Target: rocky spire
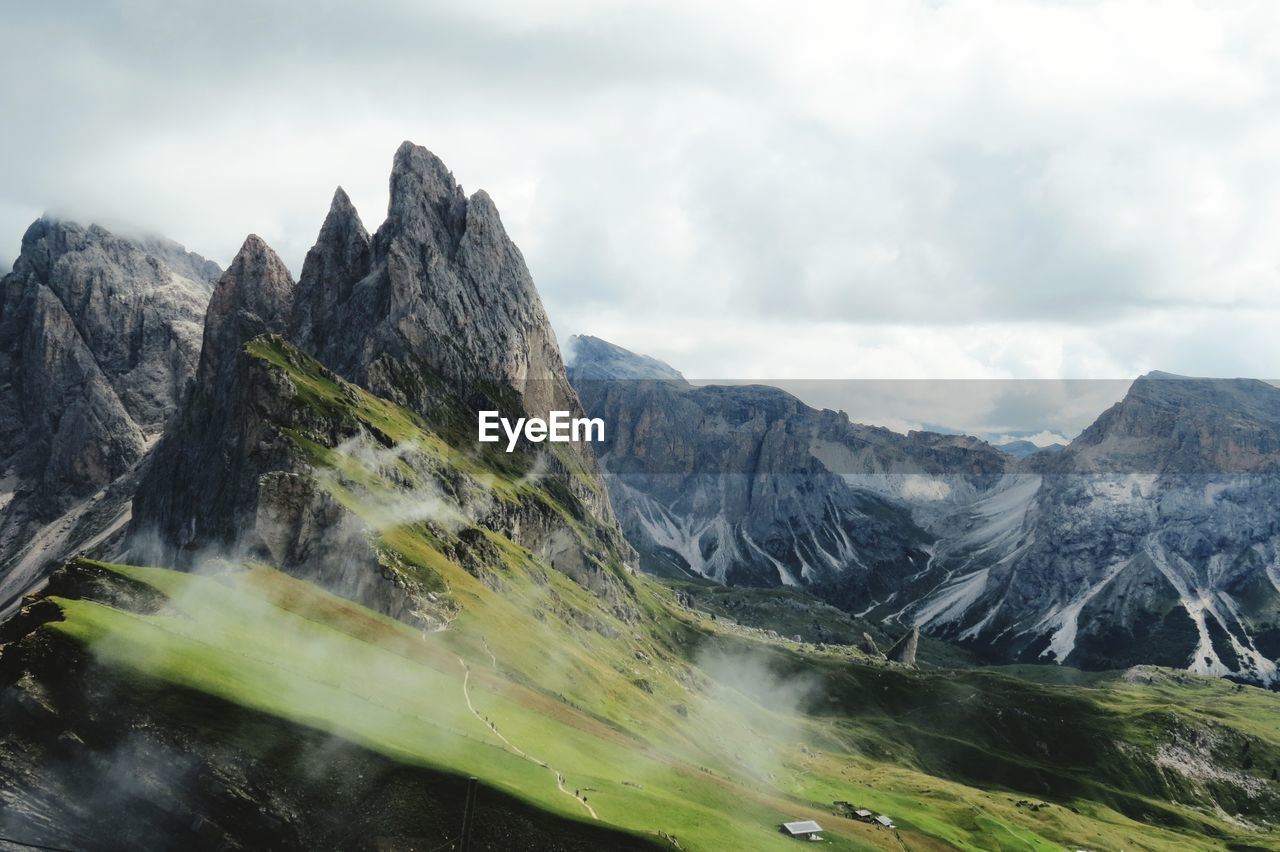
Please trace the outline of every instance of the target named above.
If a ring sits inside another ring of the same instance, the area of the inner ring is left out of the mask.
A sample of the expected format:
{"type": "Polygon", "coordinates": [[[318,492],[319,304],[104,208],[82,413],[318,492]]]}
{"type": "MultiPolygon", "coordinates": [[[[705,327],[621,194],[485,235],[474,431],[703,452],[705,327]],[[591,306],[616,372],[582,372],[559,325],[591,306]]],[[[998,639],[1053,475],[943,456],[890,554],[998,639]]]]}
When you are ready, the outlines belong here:
{"type": "Polygon", "coordinates": [[[292,308],[294,283],[284,264],[259,236],[251,234],[247,238],[230,266],[218,282],[207,311],[199,370],[199,381],[204,385],[214,382],[222,387],[228,382],[239,352],[248,341],[261,334],[286,332],[292,308]]]}
{"type": "Polygon", "coordinates": [[[306,256],[298,284],[292,323],[294,341],[306,351],[326,361],[339,360],[328,342],[342,339],[341,328],[334,327],[334,322],[340,319],[351,300],[355,285],[369,273],[371,261],[371,239],[350,199],[342,188],[338,186],[315,244],[306,256]]]}
{"type": "Polygon", "coordinates": [[[450,235],[456,239],[461,234],[469,201],[450,171],[437,156],[425,148],[405,140],[395,153],[390,180],[390,194],[388,212],[388,224],[421,237],[428,236],[443,243],[450,235]]]}
{"type": "Polygon", "coordinates": [[[184,565],[184,553],[192,547],[223,547],[233,545],[245,518],[256,509],[257,469],[271,466],[255,456],[272,456],[277,439],[261,428],[251,413],[258,401],[274,393],[247,377],[245,347],[253,338],[270,333],[283,333],[288,328],[295,285],[284,264],[259,236],[250,235],[217,285],[206,315],[203,347],[195,381],[178,415],[171,421],[155,451],[145,477],[135,496],[130,530],[131,558],[163,564],[184,565]]]}
{"type": "Polygon", "coordinates": [[[300,346],[335,372],[370,389],[413,405],[414,387],[404,387],[387,363],[409,362],[423,366],[447,381],[461,398],[505,388],[513,390],[526,412],[544,415],[551,409],[578,410],[577,398],[567,380],[556,341],[523,258],[507,236],[492,200],[481,191],[468,198],[444,164],[427,149],[405,142],[394,155],[387,219],[369,242],[345,193],[339,192],[303,271],[293,332],[300,346]]]}

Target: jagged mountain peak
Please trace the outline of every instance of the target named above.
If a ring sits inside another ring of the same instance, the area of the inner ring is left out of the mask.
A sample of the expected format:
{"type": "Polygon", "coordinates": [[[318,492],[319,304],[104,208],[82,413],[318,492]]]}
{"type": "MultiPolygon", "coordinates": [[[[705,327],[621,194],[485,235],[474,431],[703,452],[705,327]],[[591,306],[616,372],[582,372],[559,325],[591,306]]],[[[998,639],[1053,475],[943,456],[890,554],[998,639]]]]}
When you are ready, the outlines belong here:
{"type": "Polygon", "coordinates": [[[358,219],[356,208],[343,187],[339,185],[335,189],[331,202],[329,216],[332,217],[336,211],[348,211],[358,219]]]}
{"type": "Polygon", "coordinates": [[[1268,418],[1280,418],[1280,388],[1261,380],[1244,378],[1216,378],[1192,377],[1157,371],[1152,371],[1141,376],[1132,383],[1122,403],[1154,402],[1202,406],[1213,410],[1242,409],[1252,415],[1268,418]]]}
{"type": "Polygon", "coordinates": [[[201,344],[201,323],[219,267],[170,240],[155,236],[126,236],[96,224],[84,224],[47,215],[28,226],[11,273],[0,280],[0,482],[0,612],[13,602],[55,562],[88,541],[114,536],[150,439],[170,420],[195,371],[201,344]]]}
{"type": "Polygon", "coordinates": [[[134,499],[129,531],[129,551],[149,562],[183,564],[193,547],[232,547],[255,502],[257,485],[254,453],[271,455],[277,442],[267,430],[259,430],[250,413],[280,395],[278,388],[265,387],[249,373],[245,346],[260,335],[284,333],[289,327],[295,284],[282,260],[258,235],[250,234],[218,283],[206,313],[203,341],[196,377],[176,416],[168,423],[134,499]]]}
{"type": "MultiPolygon", "coordinates": [[[[216,281],[222,270],[217,264],[187,249],[177,242],[158,235],[132,236],[123,235],[96,223],[85,224],[46,213],[32,223],[23,234],[19,257],[15,259],[13,271],[20,274],[33,274],[43,279],[51,278],[54,264],[70,253],[101,252],[105,260],[119,264],[129,262],[133,253],[167,265],[180,276],[209,285],[216,281]]],[[[151,283],[146,276],[138,276],[134,283],[144,285],[151,283]]]]}
{"type": "Polygon", "coordinates": [[[462,188],[440,158],[426,148],[406,141],[395,152],[390,180],[390,193],[388,211],[388,226],[412,227],[416,224],[425,224],[435,231],[459,236],[465,216],[467,200],[462,188]]]}
{"type": "MultiPolygon", "coordinates": [[[[0,296],[0,349],[11,350],[15,359],[7,368],[24,372],[37,366],[19,367],[21,349],[50,334],[60,335],[55,326],[32,326],[31,307],[56,301],[76,339],[115,391],[130,416],[145,432],[158,430],[171,413],[199,357],[200,323],[220,267],[164,237],[133,238],[119,235],[97,224],[86,225],[46,215],[32,223],[23,235],[22,250],[0,296]]],[[[54,349],[64,353],[71,341],[65,339],[54,349]]],[[[47,385],[48,377],[22,379],[47,385]]]]}
{"type": "Polygon", "coordinates": [[[430,150],[405,139],[397,149],[393,158],[392,180],[394,189],[398,178],[409,177],[440,188],[440,192],[461,194],[461,190],[452,173],[440,158],[430,150]]]}
{"type": "Polygon", "coordinates": [[[410,361],[452,382],[464,395],[498,387],[514,390],[528,413],[579,407],[567,380],[555,338],[521,253],[507,236],[492,200],[481,191],[468,198],[441,160],[424,147],[406,143],[397,150],[391,167],[389,215],[369,243],[367,253],[352,210],[338,198],[328,223],[335,227],[323,229],[300,281],[294,336],[301,348],[344,377],[412,403],[416,389],[398,386],[385,370],[387,361],[410,361]]]}
{"type": "MultiPolygon", "coordinates": [[[[329,445],[396,440],[407,454],[426,444],[416,423],[452,423],[493,407],[512,413],[581,412],[524,260],[505,234],[493,203],[483,192],[467,200],[439,159],[423,148],[407,144],[397,151],[391,177],[392,198],[388,217],[371,240],[347,194],[338,188],[296,288],[282,262],[260,238],[251,234],[219,284],[209,310],[200,374],[184,409],[167,431],[134,504],[130,546],[149,560],[185,565],[209,551],[256,555],[397,617],[418,619],[416,607],[426,605],[405,565],[375,549],[363,531],[386,522],[345,505],[308,474],[319,464],[310,449],[289,437],[300,431],[329,445]],[[385,423],[356,417],[362,400],[384,412],[395,407],[401,428],[384,433],[385,423]],[[341,388],[336,397],[315,408],[317,386],[341,388]]],[[[576,519],[574,529],[564,527],[564,516],[539,501],[521,507],[518,521],[481,498],[466,503],[486,529],[510,529],[513,540],[598,594],[621,602],[627,590],[613,573],[630,554],[618,530],[590,446],[580,444],[552,450],[531,446],[517,463],[533,465],[576,519]],[[584,523],[594,528],[589,540],[573,532],[584,523]]],[[[419,473],[433,478],[444,475],[439,457],[422,455],[419,473]]],[[[470,452],[470,435],[447,433],[470,452]]]]}
{"type": "Polygon", "coordinates": [[[215,288],[206,315],[199,373],[202,382],[214,381],[225,386],[243,345],[260,334],[285,331],[292,308],[295,284],[287,268],[275,252],[257,234],[250,234],[215,288]]]}
{"type": "Polygon", "coordinates": [[[1153,371],[1134,381],[1123,399],[1099,416],[1051,465],[1060,470],[1156,473],[1227,473],[1254,472],[1273,468],[1280,459],[1280,388],[1260,380],[1187,377],[1153,371]]]}
{"type": "Polygon", "coordinates": [[[342,187],[338,186],[335,190],[325,219],[322,224],[317,244],[340,242],[355,240],[368,244],[370,236],[354,204],[342,187]]]}
{"type": "MultiPolygon", "coordinates": [[[[320,248],[341,249],[343,262],[350,266],[353,255],[367,255],[371,238],[356,208],[340,185],[335,190],[329,210],[323,223],[317,243],[304,262],[303,277],[308,275],[307,263],[316,255],[316,260],[327,259],[324,252],[316,252],[320,248]]],[[[336,270],[322,269],[312,274],[319,274],[336,270]]]]}
{"type": "Polygon", "coordinates": [[[326,347],[322,336],[333,332],[325,324],[338,318],[337,306],[350,300],[354,284],[370,272],[371,238],[353,204],[340,185],[334,192],[332,201],[316,242],[306,256],[298,283],[292,323],[295,337],[305,351],[318,352],[326,347]]]}
{"type": "Polygon", "coordinates": [[[66,253],[82,249],[91,244],[104,242],[112,238],[110,232],[97,224],[83,225],[44,213],[29,226],[22,237],[20,254],[15,263],[14,272],[20,274],[33,274],[42,278],[49,277],[54,263],[66,253]]]}
{"type": "Polygon", "coordinates": [[[294,285],[291,275],[280,257],[257,234],[249,234],[219,282],[210,305],[209,320],[221,320],[230,311],[239,310],[248,311],[261,317],[273,315],[288,304],[294,285]]]}

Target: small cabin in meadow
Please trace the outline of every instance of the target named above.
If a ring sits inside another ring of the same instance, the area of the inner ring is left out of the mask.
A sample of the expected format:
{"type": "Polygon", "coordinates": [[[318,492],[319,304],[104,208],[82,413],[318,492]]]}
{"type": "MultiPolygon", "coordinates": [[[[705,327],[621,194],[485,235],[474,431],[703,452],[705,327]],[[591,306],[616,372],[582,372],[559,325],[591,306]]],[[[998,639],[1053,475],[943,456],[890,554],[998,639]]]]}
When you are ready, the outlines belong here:
{"type": "Polygon", "coordinates": [[[814,841],[821,841],[821,826],[815,821],[809,820],[782,823],[782,832],[793,838],[814,841]]]}
{"type": "Polygon", "coordinates": [[[879,815],[875,817],[875,822],[886,828],[892,829],[896,827],[891,818],[885,815],[879,815]]]}

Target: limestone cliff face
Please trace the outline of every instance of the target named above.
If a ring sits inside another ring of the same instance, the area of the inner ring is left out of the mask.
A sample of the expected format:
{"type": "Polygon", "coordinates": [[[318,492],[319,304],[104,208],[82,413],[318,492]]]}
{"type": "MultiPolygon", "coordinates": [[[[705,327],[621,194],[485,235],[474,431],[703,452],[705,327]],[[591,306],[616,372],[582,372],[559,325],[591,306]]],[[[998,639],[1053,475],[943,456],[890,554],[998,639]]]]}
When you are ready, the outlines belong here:
{"type": "Polygon", "coordinates": [[[0,611],[39,577],[49,565],[114,523],[127,498],[127,484],[154,436],[159,433],[193,375],[200,347],[200,323],[218,267],[166,240],[122,238],[102,228],[42,218],[29,227],[13,271],[0,282],[0,611]]]}
{"type": "MultiPolygon", "coordinates": [[[[481,190],[468,197],[439,158],[425,148],[405,142],[393,157],[387,218],[371,238],[345,193],[338,189],[315,245],[308,253],[299,282],[290,335],[299,347],[343,378],[434,419],[447,407],[473,418],[480,408],[495,408],[511,416],[545,416],[554,409],[582,414],[579,398],[569,382],[555,336],[521,253],[508,237],[492,200],[481,190]]],[[[552,455],[545,455],[546,475],[559,480],[609,529],[615,519],[590,446],[570,445],[568,463],[552,455]]],[[[628,548],[619,534],[608,545],[622,552],[628,548]]]]}
{"type": "Polygon", "coordinates": [[[491,387],[513,389],[524,412],[544,415],[551,409],[579,409],[576,396],[568,383],[557,343],[521,253],[507,236],[492,200],[481,190],[468,197],[442,162],[427,149],[405,142],[394,155],[387,220],[370,239],[348,199],[339,189],[315,247],[308,255],[300,281],[295,330],[298,345],[339,374],[381,392],[409,395],[412,391],[380,371],[379,363],[388,359],[423,365],[458,389],[483,397],[491,387]]]}
{"type": "Polygon", "coordinates": [[[256,410],[273,404],[273,389],[256,374],[244,354],[244,346],[258,335],[281,332],[288,326],[295,283],[279,258],[258,236],[250,235],[218,283],[207,309],[199,366],[189,394],[155,450],[146,475],[135,497],[131,530],[135,558],[157,564],[187,564],[198,553],[237,551],[248,519],[256,512],[259,475],[287,464],[290,455],[282,438],[266,427],[256,410]]]}
{"type": "Polygon", "coordinates": [[[575,356],[570,374],[590,414],[604,418],[609,427],[602,450],[610,491],[624,528],[648,570],[665,575],[706,577],[730,584],[803,586],[844,607],[894,595],[927,564],[932,536],[913,519],[910,507],[895,500],[888,475],[952,475],[972,488],[1004,470],[1009,461],[977,440],[919,433],[908,436],[852,423],[840,412],[814,410],[781,389],[763,386],[692,386],[670,366],[591,337],[575,337],[569,345],[575,356]]]}
{"type": "Polygon", "coordinates": [[[1113,669],[1139,663],[1158,663],[1263,683],[1280,683],[1276,662],[1280,653],[1280,531],[1273,508],[1280,499],[1280,388],[1254,380],[1194,379],[1154,372],[1135,381],[1126,396],[1062,451],[1033,461],[1036,473],[1024,497],[1009,504],[1018,517],[999,511],[990,515],[1012,532],[980,552],[939,553],[936,569],[953,572],[949,580],[928,596],[938,602],[953,597],[951,607],[915,607],[912,618],[935,633],[987,646],[1001,656],[1113,669]]]}
{"type": "MultiPolygon", "coordinates": [[[[513,415],[582,410],[565,374],[553,334],[519,253],[506,237],[492,204],[481,192],[467,199],[439,160],[422,148],[406,144],[395,155],[388,220],[371,238],[345,193],[339,188],[296,287],[276,255],[257,237],[250,237],[212,295],[205,324],[203,348],[191,393],[163,437],[134,502],[128,559],[190,567],[211,556],[260,559],[397,618],[433,627],[449,616],[419,574],[385,544],[381,501],[430,502],[437,498],[399,492],[411,483],[447,494],[450,511],[462,525],[496,531],[625,610],[625,585],[615,568],[632,554],[615,522],[590,446],[522,447],[516,476],[539,483],[515,499],[494,500],[409,440],[402,448],[359,408],[386,399],[411,413],[409,418],[463,454],[476,456],[475,411],[493,407],[513,415]],[[343,474],[325,466],[353,461],[344,454],[398,453],[391,494],[348,481],[366,502],[357,509],[334,498],[330,480],[343,474]],[[316,392],[337,396],[317,402],[316,392]]],[[[438,529],[450,557],[481,575],[487,572],[484,536],[457,536],[438,529]]]]}

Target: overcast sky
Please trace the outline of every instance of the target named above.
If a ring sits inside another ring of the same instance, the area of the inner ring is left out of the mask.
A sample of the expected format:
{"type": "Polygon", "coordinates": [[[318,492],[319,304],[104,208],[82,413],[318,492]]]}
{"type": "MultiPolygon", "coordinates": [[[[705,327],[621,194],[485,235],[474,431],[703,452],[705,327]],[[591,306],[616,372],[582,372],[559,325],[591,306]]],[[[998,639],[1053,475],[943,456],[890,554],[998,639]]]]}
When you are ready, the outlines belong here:
{"type": "Polygon", "coordinates": [[[419,2],[96,2],[1,3],[0,263],[9,268],[26,225],[43,211],[164,233],[225,265],[249,231],[262,235],[297,273],[338,183],[348,190],[371,230],[383,219],[391,154],[406,137],[440,154],[467,190],[488,189],[528,261],[559,335],[588,332],[661,358],[697,378],[1125,378],[1153,368],[1201,375],[1274,375],[1280,353],[1280,137],[1278,4],[1270,2],[883,2],[419,2]]]}

